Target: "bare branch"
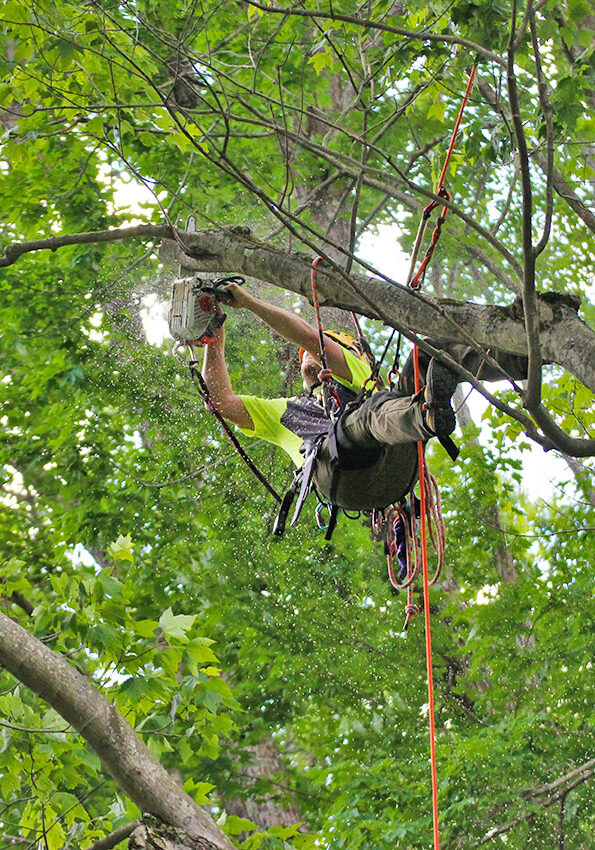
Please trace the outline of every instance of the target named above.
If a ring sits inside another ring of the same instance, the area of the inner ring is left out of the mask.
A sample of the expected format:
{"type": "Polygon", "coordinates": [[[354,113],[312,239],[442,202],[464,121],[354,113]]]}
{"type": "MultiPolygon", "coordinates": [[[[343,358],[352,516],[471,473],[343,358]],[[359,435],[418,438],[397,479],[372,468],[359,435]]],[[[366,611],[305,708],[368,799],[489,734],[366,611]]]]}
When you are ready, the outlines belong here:
{"type": "Polygon", "coordinates": [[[9,267],[21,256],[26,253],[42,250],[49,250],[54,251],[62,247],[80,244],[104,243],[139,238],[158,239],[173,238],[173,229],[166,225],[151,225],[147,224],[127,228],[99,231],[91,231],[86,233],[68,234],[12,244],[4,248],[4,256],[0,258],[0,267],[9,267]]]}
{"type": "MultiPolygon", "coordinates": [[[[552,171],[552,184],[555,191],[581,219],[590,230],[595,234],[595,215],[578,196],[573,188],[558,170],[553,166],[552,171]]],[[[503,105],[487,81],[476,75],[477,86],[485,100],[495,112],[506,119],[503,113],[503,105]]],[[[547,158],[537,150],[531,154],[531,158],[546,175],[548,168],[547,158]]]]}
{"type": "Polygon", "coordinates": [[[541,405],[541,373],[542,361],[540,347],[539,326],[537,302],[535,287],[535,258],[532,242],[532,190],[527,145],[520,107],[515,69],[515,39],[517,0],[513,0],[513,6],[507,55],[507,75],[509,100],[518,153],[522,192],[522,238],[524,261],[523,284],[523,301],[528,353],[528,368],[527,387],[525,393],[525,406],[532,411],[541,405]]]}
{"type": "Polygon", "coordinates": [[[118,829],[101,839],[93,843],[87,850],[110,850],[118,844],[128,838],[137,827],[141,825],[142,821],[138,819],[129,824],[118,829]]]}
{"type": "Polygon", "coordinates": [[[536,29],[535,14],[530,1],[527,6],[530,24],[532,43],[537,75],[539,100],[545,120],[546,138],[546,210],[544,228],[540,242],[533,248],[535,257],[542,253],[548,242],[552,224],[553,206],[553,195],[552,176],[554,161],[553,116],[553,108],[549,98],[548,89],[543,71],[540,54],[540,49],[536,29]]]}
{"type": "Polygon", "coordinates": [[[399,35],[414,41],[433,41],[463,46],[505,68],[505,61],[499,56],[479,44],[457,36],[428,33],[427,31],[419,32],[382,23],[365,18],[342,14],[334,10],[330,12],[318,11],[310,11],[300,8],[285,8],[266,5],[249,0],[245,0],[246,3],[268,14],[276,14],[305,17],[312,19],[324,19],[354,24],[364,29],[374,29],[399,35]]]}
{"type": "MultiPolygon", "coordinates": [[[[387,321],[391,326],[425,335],[461,341],[464,328],[484,348],[494,347],[520,354],[527,354],[522,310],[451,301],[435,302],[418,295],[388,279],[366,277],[353,273],[348,279],[354,286],[346,288],[345,278],[339,271],[326,263],[319,269],[319,286],[322,303],[387,321]]],[[[255,239],[249,232],[237,230],[201,231],[194,234],[179,234],[187,247],[187,255],[179,255],[171,243],[163,245],[162,260],[174,265],[180,262],[197,271],[226,271],[245,274],[300,294],[309,299],[311,295],[310,277],[311,257],[305,254],[289,254],[255,239]]],[[[595,334],[576,314],[576,308],[566,296],[540,296],[539,302],[544,332],[544,352],[547,359],[557,363],[575,374],[587,386],[595,390],[595,358],[586,358],[583,353],[595,344],[595,334]],[[561,324],[564,333],[558,334],[553,329],[561,324]]]]}

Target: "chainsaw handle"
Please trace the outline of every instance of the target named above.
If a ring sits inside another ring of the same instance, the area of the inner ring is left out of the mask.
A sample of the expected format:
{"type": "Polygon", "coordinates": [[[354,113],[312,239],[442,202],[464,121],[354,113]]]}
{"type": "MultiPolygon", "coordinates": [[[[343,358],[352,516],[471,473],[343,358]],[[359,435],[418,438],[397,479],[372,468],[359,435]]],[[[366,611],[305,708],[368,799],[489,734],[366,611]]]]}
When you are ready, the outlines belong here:
{"type": "Polygon", "coordinates": [[[225,304],[232,305],[235,299],[231,293],[227,290],[227,287],[233,284],[242,285],[245,283],[245,278],[237,275],[232,275],[215,280],[212,285],[215,298],[225,304]]]}

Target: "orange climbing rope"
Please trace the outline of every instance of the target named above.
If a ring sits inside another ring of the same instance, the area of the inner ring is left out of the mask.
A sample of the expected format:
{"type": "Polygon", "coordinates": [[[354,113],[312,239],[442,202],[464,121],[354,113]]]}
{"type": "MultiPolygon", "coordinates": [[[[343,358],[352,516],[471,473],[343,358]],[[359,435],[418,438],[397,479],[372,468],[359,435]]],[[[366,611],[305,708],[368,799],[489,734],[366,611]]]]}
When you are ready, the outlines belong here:
{"type": "MultiPolygon", "coordinates": [[[[434,695],[429,592],[430,585],[428,563],[426,519],[428,508],[428,488],[429,474],[425,460],[423,442],[417,444],[418,458],[420,503],[420,523],[422,574],[428,696],[433,823],[434,847],[439,850],[439,819],[435,727],[434,695]]],[[[420,288],[425,272],[434,252],[448,209],[445,204],[435,226],[430,245],[417,271],[415,269],[418,254],[430,214],[439,205],[439,201],[434,200],[425,207],[413,250],[411,264],[407,282],[409,287],[416,290],[420,288]]],[[[435,195],[450,200],[450,195],[443,185],[448,167],[454,148],[464,110],[473,84],[476,66],[472,66],[467,85],[436,190],[435,195]]],[[[418,346],[414,347],[414,373],[416,394],[421,390],[418,346]]],[[[407,617],[417,612],[413,605],[410,586],[408,593],[407,617]]],[[[438,578],[435,574],[433,581],[438,578]]]]}

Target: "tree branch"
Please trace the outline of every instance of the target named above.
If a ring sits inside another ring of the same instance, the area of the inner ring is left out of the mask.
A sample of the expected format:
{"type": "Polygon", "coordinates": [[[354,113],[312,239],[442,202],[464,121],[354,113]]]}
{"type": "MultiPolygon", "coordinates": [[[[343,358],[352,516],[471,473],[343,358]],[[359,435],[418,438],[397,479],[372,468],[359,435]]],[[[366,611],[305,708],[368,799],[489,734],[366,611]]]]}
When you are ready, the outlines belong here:
{"type": "Polygon", "coordinates": [[[142,811],[150,812],[162,821],[205,841],[210,850],[233,850],[233,845],[215,824],[207,813],[199,806],[176,784],[161,765],[149,752],[139,737],[110,702],[97,691],[93,685],[60,655],[50,649],[6,615],[0,613],[0,663],[20,681],[48,703],[81,734],[122,789],[142,811]]]}
{"type": "MultiPolygon", "coordinates": [[[[557,193],[580,218],[591,231],[595,234],[595,215],[578,196],[573,188],[559,171],[554,166],[551,172],[552,184],[554,189],[557,193]]],[[[503,110],[503,106],[496,94],[486,80],[477,75],[476,82],[478,88],[487,103],[497,114],[506,119],[503,110]]],[[[538,166],[543,173],[547,175],[548,167],[547,157],[536,150],[531,153],[531,158],[538,166]]]]}
{"type": "Polygon", "coordinates": [[[364,29],[374,29],[402,36],[415,41],[432,41],[460,45],[488,59],[498,65],[505,67],[505,61],[499,56],[481,45],[461,37],[443,34],[435,34],[424,31],[419,32],[386,24],[361,17],[341,14],[334,10],[330,12],[318,11],[310,11],[297,7],[286,8],[266,5],[249,0],[244,0],[247,4],[268,14],[275,14],[304,17],[312,19],[324,19],[354,24],[364,29]]]}
{"type": "Polygon", "coordinates": [[[109,850],[130,836],[134,830],[141,825],[142,821],[139,819],[118,829],[101,839],[93,843],[87,850],[109,850]]]}
{"type": "MultiPolygon", "coordinates": [[[[533,801],[533,803],[541,808],[547,808],[567,796],[570,791],[587,781],[593,776],[595,763],[595,759],[593,759],[554,782],[523,793],[522,796],[533,801]]],[[[535,811],[531,810],[514,818],[502,826],[493,829],[480,841],[473,846],[478,847],[491,841],[498,836],[507,832],[523,821],[535,816],[535,811]]]]}
{"type": "Polygon", "coordinates": [[[527,145],[520,107],[515,69],[516,27],[517,0],[513,0],[513,5],[507,54],[507,69],[508,93],[512,120],[518,151],[522,193],[522,240],[524,261],[523,282],[523,302],[528,353],[528,363],[527,386],[525,393],[525,406],[532,411],[540,407],[541,401],[541,376],[542,360],[540,348],[539,326],[537,302],[535,287],[535,258],[532,241],[532,190],[527,145]]]}
{"type": "Polygon", "coordinates": [[[7,267],[15,263],[18,258],[26,253],[42,250],[49,250],[54,251],[61,247],[80,244],[103,243],[138,238],[164,239],[173,237],[173,229],[166,225],[153,225],[147,224],[127,228],[72,234],[66,234],[42,239],[15,243],[4,248],[4,255],[0,259],[0,267],[7,267]]]}
{"type": "MultiPolygon", "coordinates": [[[[350,277],[356,290],[366,291],[366,300],[345,285],[345,280],[337,271],[324,264],[320,267],[318,277],[321,303],[383,320],[397,329],[409,329],[418,334],[460,341],[462,330],[456,332],[455,327],[463,328],[483,347],[493,347],[519,354],[526,354],[527,348],[522,312],[516,308],[480,305],[449,300],[434,302],[415,295],[408,289],[393,282],[351,273],[350,277]]],[[[163,262],[173,266],[180,262],[196,272],[225,271],[244,274],[311,298],[311,257],[305,254],[289,253],[257,240],[247,231],[239,229],[202,231],[191,234],[178,233],[186,245],[187,254],[182,254],[173,242],[165,242],[160,252],[163,262]]],[[[595,351],[595,333],[576,314],[576,305],[564,296],[553,294],[539,297],[539,307],[544,336],[544,353],[547,360],[557,363],[575,375],[587,386],[595,391],[595,357],[585,357],[585,351],[595,351]]]]}
{"type": "Polygon", "coordinates": [[[542,253],[547,245],[551,230],[553,211],[553,198],[552,175],[554,163],[553,116],[553,108],[549,98],[548,89],[542,66],[540,54],[540,47],[537,35],[535,17],[535,13],[529,1],[527,8],[529,16],[531,36],[538,83],[538,94],[541,107],[545,119],[546,139],[546,207],[545,220],[542,237],[538,244],[533,249],[535,258],[542,253]]]}

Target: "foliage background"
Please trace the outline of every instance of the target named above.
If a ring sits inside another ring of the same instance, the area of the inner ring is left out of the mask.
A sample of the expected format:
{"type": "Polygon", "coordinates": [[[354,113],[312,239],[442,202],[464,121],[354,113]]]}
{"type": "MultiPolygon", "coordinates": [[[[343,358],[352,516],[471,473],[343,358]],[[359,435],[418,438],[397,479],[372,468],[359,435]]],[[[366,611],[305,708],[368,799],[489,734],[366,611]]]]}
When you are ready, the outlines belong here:
{"type": "MultiPolygon", "coordinates": [[[[219,816],[242,800],[290,805],[303,831],[270,829],[246,837],[246,822],[227,817],[227,830],[244,834],[245,847],[426,848],[431,836],[423,633],[418,621],[402,636],[403,600],[388,589],[380,547],[371,543],[365,523],[345,521],[327,545],[308,516],[279,542],[269,536],[275,508],[242,469],[211,418],[204,413],[169,345],[147,345],[139,318],[143,296],[166,296],[171,272],[159,266],[155,244],[145,241],[74,246],[24,256],[2,275],[1,569],[6,610],[92,678],[195,799],[219,816]],[[253,773],[262,741],[272,742],[282,761],[253,773]]],[[[340,4],[347,21],[280,15],[247,3],[39,3],[1,2],[3,136],[0,168],[1,244],[128,225],[131,214],[116,202],[121,182],[146,186],[153,196],[134,217],[144,222],[183,221],[192,210],[203,224],[250,225],[259,237],[297,251],[300,238],[315,248],[323,230],[345,248],[353,230],[398,222],[404,247],[412,243],[422,197],[414,189],[435,183],[470,59],[463,47],[361,27],[357,17],[442,36],[455,33],[500,57],[506,49],[512,7],[506,2],[340,4]]],[[[576,461],[557,490],[531,502],[523,491],[520,426],[492,409],[480,429],[470,422],[461,435],[461,458],[451,465],[440,447],[428,451],[448,516],[448,571],[433,595],[441,829],[444,847],[587,848],[592,831],[592,639],[593,490],[576,461]]],[[[86,847],[139,815],[77,735],[46,705],[1,672],[0,847],[86,847]]],[[[557,169],[587,204],[593,120],[585,108],[593,91],[591,8],[581,0],[562,3],[538,3],[537,28],[553,106],[557,169]]],[[[458,204],[518,258],[521,253],[519,177],[509,119],[492,111],[475,94],[448,183],[458,204]]],[[[509,303],[520,288],[497,245],[480,242],[467,222],[450,217],[427,293],[488,303],[509,303]]],[[[298,389],[294,352],[245,315],[229,317],[228,350],[232,381],[244,392],[272,396],[298,389]]],[[[539,261],[539,288],[584,295],[592,281],[592,241],[574,211],[557,199],[551,239],[539,261]]],[[[593,398],[576,379],[551,367],[543,394],[563,426],[581,437],[593,432],[593,398]]],[[[535,59],[528,36],[515,55],[528,137],[538,153],[547,128],[535,91],[535,59]]],[[[266,446],[256,444],[252,455],[282,489],[289,464],[266,446]]],[[[545,224],[546,196],[543,173],[532,164],[536,231],[545,224]]],[[[497,93],[506,84],[501,66],[484,55],[478,67],[497,93]]],[[[306,311],[296,298],[251,284],[263,296],[306,311]]],[[[369,323],[370,338],[380,351],[386,331],[369,323]]],[[[593,308],[586,298],[581,315],[593,318],[593,308]]]]}

